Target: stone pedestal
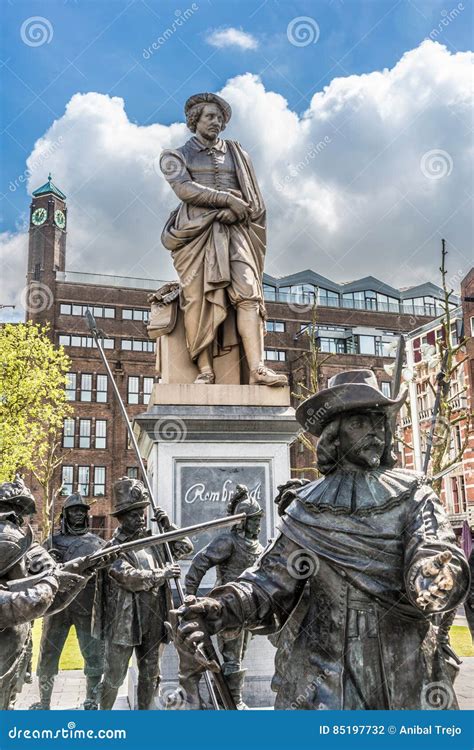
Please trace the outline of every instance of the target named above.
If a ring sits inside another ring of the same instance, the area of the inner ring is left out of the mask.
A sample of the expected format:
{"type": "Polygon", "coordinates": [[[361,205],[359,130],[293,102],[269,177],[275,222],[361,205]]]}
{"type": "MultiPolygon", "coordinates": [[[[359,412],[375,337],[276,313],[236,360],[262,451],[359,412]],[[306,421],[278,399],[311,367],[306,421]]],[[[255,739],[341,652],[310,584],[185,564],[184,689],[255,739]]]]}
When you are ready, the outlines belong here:
{"type": "MultiPolygon", "coordinates": [[[[245,484],[264,509],[261,538],[263,544],[273,537],[277,513],[274,501],[278,485],[287,481],[290,476],[289,447],[299,430],[290,401],[289,389],[242,385],[197,385],[159,384],[154,387],[147,412],[136,417],[134,427],[142,455],[146,459],[155,497],[177,525],[184,526],[225,516],[228,501],[237,484],[245,484]]],[[[245,665],[248,669],[245,697],[250,706],[273,706],[274,696],[269,687],[273,669],[274,649],[265,637],[260,636],[253,639],[245,665]]],[[[164,681],[168,688],[177,675],[172,649],[167,648],[163,664],[164,681]]],[[[211,533],[204,533],[192,539],[196,552],[211,540],[211,533]]],[[[200,592],[206,593],[214,583],[216,573],[213,569],[203,580],[200,592]]],[[[189,569],[190,559],[182,563],[183,575],[189,569]]]]}

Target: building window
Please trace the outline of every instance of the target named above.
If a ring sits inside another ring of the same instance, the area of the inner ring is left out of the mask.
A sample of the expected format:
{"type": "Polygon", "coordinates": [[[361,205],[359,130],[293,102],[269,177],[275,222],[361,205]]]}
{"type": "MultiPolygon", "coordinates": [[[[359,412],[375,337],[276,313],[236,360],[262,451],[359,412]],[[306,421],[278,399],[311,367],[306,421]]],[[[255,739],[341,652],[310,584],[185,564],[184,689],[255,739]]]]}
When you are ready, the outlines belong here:
{"type": "Polygon", "coordinates": [[[81,387],[80,400],[84,402],[91,402],[92,398],[92,374],[81,374],[81,387]]]}
{"type": "Polygon", "coordinates": [[[103,403],[107,402],[107,398],[108,382],[106,375],[97,375],[96,384],[96,402],[103,403]]]}
{"type": "Polygon", "coordinates": [[[391,396],[391,383],[388,381],[384,381],[380,382],[381,390],[384,396],[389,397],[391,396]]]}
{"type": "Polygon", "coordinates": [[[265,300],[270,301],[276,301],[277,294],[276,289],[276,287],[266,284],[263,285],[264,296],[265,300]]]}
{"type": "Polygon", "coordinates": [[[64,419],[63,426],[63,439],[62,444],[64,448],[74,448],[75,426],[75,419],[64,419]]]}
{"type": "Polygon", "coordinates": [[[470,322],[471,336],[473,336],[474,338],[474,316],[472,317],[470,317],[470,322]]]}
{"type": "Polygon", "coordinates": [[[34,267],[33,279],[38,282],[41,278],[41,266],[38,262],[34,267]]]}
{"type": "Polygon", "coordinates": [[[93,496],[105,496],[105,486],[106,468],[102,466],[94,466],[94,475],[93,496]]]}
{"type": "Polygon", "coordinates": [[[68,495],[72,494],[73,490],[73,466],[65,465],[62,468],[62,483],[61,495],[68,495]]]}
{"type": "Polygon", "coordinates": [[[88,309],[96,317],[115,318],[115,308],[110,307],[72,304],[67,304],[63,303],[60,307],[61,314],[71,315],[80,317],[84,317],[88,309]]]}
{"type": "Polygon", "coordinates": [[[143,377],[143,402],[146,406],[148,404],[151,394],[154,382],[154,378],[150,377],[143,377]]]}
{"type": "MultiPolygon", "coordinates": [[[[83,336],[79,335],[61,334],[59,337],[59,345],[64,346],[68,346],[84,348],[96,348],[95,340],[90,336],[83,336]]],[[[106,338],[102,340],[103,349],[114,349],[115,345],[115,339],[106,338]]]]}
{"type": "Polygon", "coordinates": [[[266,320],[266,328],[267,332],[273,332],[284,333],[286,328],[284,321],[270,320],[266,320]]]}
{"type": "Polygon", "coordinates": [[[148,322],[150,313],[149,309],[123,309],[122,314],[122,320],[132,320],[137,321],[148,322]]]}
{"type": "Polygon", "coordinates": [[[77,378],[76,373],[70,372],[66,374],[66,399],[69,401],[76,401],[76,396],[77,378]]]}
{"type": "Polygon", "coordinates": [[[265,350],[265,359],[269,361],[278,361],[282,362],[286,361],[286,351],[282,350],[265,350]]]}
{"type": "Polygon", "coordinates": [[[60,307],[60,314],[69,315],[71,315],[71,305],[69,304],[61,304],[60,307]]]}
{"type": "Polygon", "coordinates": [[[139,377],[135,376],[129,376],[128,381],[128,404],[139,404],[139,377]]]}
{"type": "Polygon", "coordinates": [[[81,495],[88,497],[90,493],[90,466],[78,466],[78,489],[81,495]]]}
{"type": "Polygon", "coordinates": [[[138,479],[139,471],[138,467],[128,467],[126,471],[128,477],[132,479],[138,479]]]}
{"type": "Polygon", "coordinates": [[[155,352],[155,342],[147,339],[122,339],[121,346],[122,350],[128,351],[151,352],[155,352]]]}
{"type": "Polygon", "coordinates": [[[345,343],[344,339],[329,338],[325,337],[321,337],[319,340],[319,348],[321,352],[336,353],[345,353],[345,343]]]}
{"type": "Polygon", "coordinates": [[[107,420],[96,420],[95,427],[95,449],[106,449],[107,427],[107,420]]]}
{"type": "Polygon", "coordinates": [[[79,448],[90,448],[91,444],[91,419],[79,419],[79,448]]]}

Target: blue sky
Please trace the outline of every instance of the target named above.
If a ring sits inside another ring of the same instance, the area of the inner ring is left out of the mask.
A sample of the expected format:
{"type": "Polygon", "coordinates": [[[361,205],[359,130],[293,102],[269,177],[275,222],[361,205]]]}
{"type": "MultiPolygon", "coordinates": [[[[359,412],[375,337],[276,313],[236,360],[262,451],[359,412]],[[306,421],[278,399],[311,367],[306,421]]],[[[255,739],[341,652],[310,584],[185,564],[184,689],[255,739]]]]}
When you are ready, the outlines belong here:
{"type": "MultiPolygon", "coordinates": [[[[288,2],[273,0],[198,0],[198,8],[173,36],[146,60],[143,53],[192,3],[163,0],[52,0],[40,2],[19,2],[3,2],[3,82],[6,92],[2,114],[2,193],[8,193],[1,206],[2,229],[12,229],[28,198],[25,186],[11,193],[7,185],[25,170],[25,159],[31,153],[34,143],[62,113],[73,93],[93,91],[124,97],[129,120],[142,124],[158,121],[166,124],[181,119],[184,98],[198,90],[219,90],[228,78],[244,72],[258,73],[267,88],[282,94],[297,113],[306,109],[312,95],[338,76],[364,73],[393,66],[406,50],[416,47],[442,21],[442,11],[457,7],[454,1],[333,0],[288,2]],[[231,26],[253,34],[261,43],[256,50],[213,47],[205,40],[213,29],[231,26]],[[292,18],[307,15],[318,23],[320,34],[317,44],[300,47],[288,45],[287,27],[292,18]],[[23,22],[34,15],[49,19],[53,30],[52,40],[36,48],[22,42],[20,31],[23,22]]],[[[465,12],[444,30],[442,41],[452,51],[469,49],[472,33],[471,4],[464,0],[465,12]]]]}
{"type": "Polygon", "coordinates": [[[3,276],[2,303],[16,304],[20,315],[27,252],[30,194],[46,180],[49,169],[68,199],[67,268],[158,279],[174,279],[171,260],[160,244],[160,230],[177,201],[156,164],[162,149],[180,146],[189,136],[182,115],[187,96],[203,90],[219,92],[231,103],[234,114],[224,137],[237,138],[251,154],[267,206],[268,226],[267,272],[279,276],[310,267],[338,283],[371,274],[398,287],[439,280],[439,248],[442,237],[448,241],[449,263],[455,289],[472,264],[472,52],[472,0],[182,0],[4,0],[1,6],[3,108],[1,114],[0,260],[3,276]]]}

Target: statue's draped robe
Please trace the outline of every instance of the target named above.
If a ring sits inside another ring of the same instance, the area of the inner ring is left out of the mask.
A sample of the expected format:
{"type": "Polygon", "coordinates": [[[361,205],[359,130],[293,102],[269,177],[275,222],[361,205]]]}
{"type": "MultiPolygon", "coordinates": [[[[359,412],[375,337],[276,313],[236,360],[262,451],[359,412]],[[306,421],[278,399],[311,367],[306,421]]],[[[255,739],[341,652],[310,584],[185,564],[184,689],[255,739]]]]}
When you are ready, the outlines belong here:
{"type": "Polygon", "coordinates": [[[214,345],[214,353],[238,342],[234,330],[219,329],[226,319],[232,294],[231,259],[235,257],[247,266],[252,277],[253,296],[259,304],[261,315],[265,317],[262,283],[266,241],[266,224],[265,207],[250,159],[238,142],[228,140],[219,142],[224,152],[228,149],[235,172],[228,177],[228,185],[207,179],[209,185],[199,183],[199,175],[203,176],[207,171],[194,169],[199,153],[206,150],[194,136],[181,148],[163,153],[160,162],[163,173],[182,203],[171,214],[163,230],[161,239],[165,248],[171,251],[173,263],[181,283],[181,306],[183,310],[188,350],[193,361],[207,346],[214,345]],[[217,213],[226,206],[226,197],[231,191],[251,206],[249,223],[224,224],[216,220],[217,213]]]}
{"type": "Polygon", "coordinates": [[[436,707],[429,687],[434,683],[443,683],[444,708],[458,708],[451,680],[428,615],[417,607],[413,581],[421,562],[446,549],[452,552],[450,567],[455,581],[444,610],[454,609],[464,598],[470,581],[467,561],[456,544],[454,534],[438,497],[412,472],[404,470],[379,470],[371,472],[336,472],[299,490],[280,522],[280,533],[254,567],[244,572],[237,581],[215,589],[211,595],[225,603],[225,634],[232,638],[243,626],[263,635],[280,631],[273,688],[277,691],[276,709],[415,709],[436,707]]]}

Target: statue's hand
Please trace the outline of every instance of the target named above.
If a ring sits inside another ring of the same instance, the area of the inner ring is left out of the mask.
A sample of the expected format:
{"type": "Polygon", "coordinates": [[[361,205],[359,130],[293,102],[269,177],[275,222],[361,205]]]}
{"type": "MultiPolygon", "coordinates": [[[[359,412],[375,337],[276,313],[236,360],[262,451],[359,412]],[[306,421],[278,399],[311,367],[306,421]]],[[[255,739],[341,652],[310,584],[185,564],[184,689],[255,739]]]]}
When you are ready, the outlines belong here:
{"type": "Polygon", "coordinates": [[[237,217],[238,221],[245,221],[248,217],[250,211],[250,207],[245,201],[230,193],[227,200],[227,208],[231,210],[237,217]]]}
{"type": "Polygon", "coordinates": [[[202,655],[202,645],[210,635],[216,633],[222,628],[223,606],[218,600],[210,597],[204,597],[186,596],[184,604],[178,609],[170,612],[176,646],[180,649],[191,654],[201,663],[202,655]]]}
{"type": "Polygon", "coordinates": [[[415,590],[417,595],[416,604],[422,609],[431,612],[436,612],[442,610],[447,602],[450,593],[454,585],[454,579],[449,564],[453,554],[447,550],[430,558],[421,564],[414,582],[415,590]]]}
{"type": "Polygon", "coordinates": [[[224,224],[233,224],[238,221],[238,217],[231,209],[227,208],[228,209],[223,209],[219,211],[216,217],[217,221],[218,221],[224,224]]]}

